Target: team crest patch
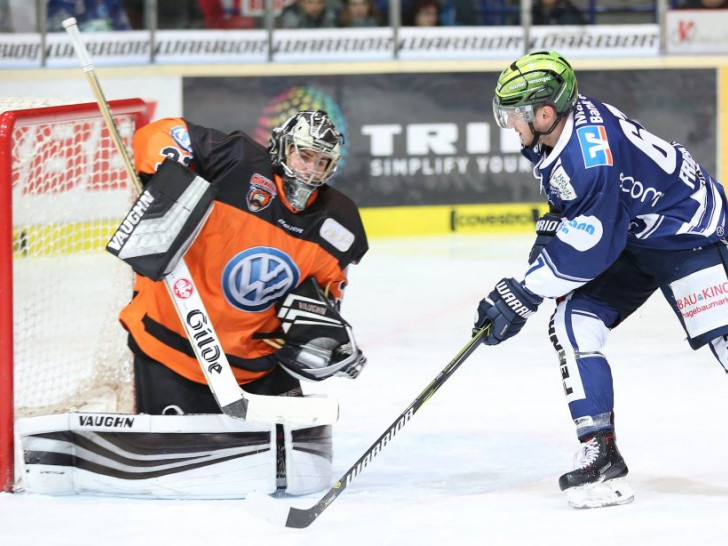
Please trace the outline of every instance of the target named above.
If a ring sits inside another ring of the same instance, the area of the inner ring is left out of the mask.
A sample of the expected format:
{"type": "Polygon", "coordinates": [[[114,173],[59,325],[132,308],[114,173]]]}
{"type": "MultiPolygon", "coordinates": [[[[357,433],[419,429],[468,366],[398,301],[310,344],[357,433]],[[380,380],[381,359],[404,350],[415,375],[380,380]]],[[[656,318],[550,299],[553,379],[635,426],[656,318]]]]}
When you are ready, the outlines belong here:
{"type": "Polygon", "coordinates": [[[605,127],[600,125],[595,126],[586,126],[577,129],[577,134],[581,148],[586,168],[601,166],[609,166],[613,165],[613,156],[609,144],[605,127]]]}
{"type": "Polygon", "coordinates": [[[250,211],[254,212],[258,212],[266,208],[277,194],[277,190],[275,184],[269,179],[255,172],[251,177],[250,182],[250,187],[246,197],[247,205],[250,211]]]}

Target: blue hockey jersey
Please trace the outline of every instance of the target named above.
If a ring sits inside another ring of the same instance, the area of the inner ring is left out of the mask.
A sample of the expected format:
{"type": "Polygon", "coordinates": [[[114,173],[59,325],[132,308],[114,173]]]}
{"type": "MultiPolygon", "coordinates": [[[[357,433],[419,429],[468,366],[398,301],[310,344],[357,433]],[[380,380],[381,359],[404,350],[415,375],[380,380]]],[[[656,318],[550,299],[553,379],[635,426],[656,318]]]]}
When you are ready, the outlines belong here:
{"type": "Polygon", "coordinates": [[[591,280],[608,268],[625,248],[634,247],[671,250],[689,249],[717,241],[725,236],[726,199],[723,187],[701,168],[682,145],[662,140],[612,106],[580,94],[575,111],[570,114],[556,146],[550,151],[538,144],[533,150],[524,149],[522,153],[535,164],[534,173],[538,178],[552,208],[562,214],[562,223],[555,236],[528,269],[523,283],[529,290],[543,297],[560,297],[591,280]]]}

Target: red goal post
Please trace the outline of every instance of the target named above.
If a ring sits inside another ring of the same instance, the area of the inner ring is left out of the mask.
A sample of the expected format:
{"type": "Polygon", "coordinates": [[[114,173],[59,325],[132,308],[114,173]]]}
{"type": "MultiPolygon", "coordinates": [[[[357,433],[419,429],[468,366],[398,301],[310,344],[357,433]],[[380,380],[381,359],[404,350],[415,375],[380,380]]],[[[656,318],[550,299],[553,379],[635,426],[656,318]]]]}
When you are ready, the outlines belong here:
{"type": "MultiPolygon", "coordinates": [[[[128,267],[102,249],[133,201],[133,187],[96,103],[50,105],[65,101],[42,99],[31,101],[0,99],[0,318],[0,491],[17,490],[20,476],[15,476],[14,422],[18,417],[82,409],[133,412],[131,360],[126,345],[126,336],[116,317],[122,305],[131,298],[132,274],[128,267]]],[[[108,102],[125,145],[130,150],[133,131],[149,122],[147,104],[138,98],[108,102]]]]}

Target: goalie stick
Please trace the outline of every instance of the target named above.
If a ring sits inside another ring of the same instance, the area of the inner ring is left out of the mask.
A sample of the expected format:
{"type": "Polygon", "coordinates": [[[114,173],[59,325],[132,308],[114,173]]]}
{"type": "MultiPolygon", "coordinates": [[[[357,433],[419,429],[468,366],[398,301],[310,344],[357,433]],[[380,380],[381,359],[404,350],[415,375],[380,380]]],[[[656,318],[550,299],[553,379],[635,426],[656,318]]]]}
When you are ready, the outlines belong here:
{"type": "MultiPolygon", "coordinates": [[[[338,418],[338,403],[335,399],[323,396],[289,397],[256,395],[244,392],[237,382],[185,261],[181,258],[172,272],[163,279],[208,384],[222,412],[231,417],[253,421],[273,423],[325,425],[334,423],[338,418]]],[[[137,194],[143,193],[143,187],[117,128],[77,25],[76,19],[72,17],[61,22],[67,32],[102,114],[104,120],[137,194]]]]}
{"type": "Polygon", "coordinates": [[[417,411],[423,406],[473,352],[480,345],[482,336],[490,329],[490,323],[482,328],[475,335],[433,380],[354,464],[329,490],[315,505],[306,509],[284,506],[269,496],[256,491],[250,492],[244,501],[245,508],[253,514],[271,523],[292,528],[306,528],[318,518],[323,512],[369,464],[408,422],[417,411]]]}

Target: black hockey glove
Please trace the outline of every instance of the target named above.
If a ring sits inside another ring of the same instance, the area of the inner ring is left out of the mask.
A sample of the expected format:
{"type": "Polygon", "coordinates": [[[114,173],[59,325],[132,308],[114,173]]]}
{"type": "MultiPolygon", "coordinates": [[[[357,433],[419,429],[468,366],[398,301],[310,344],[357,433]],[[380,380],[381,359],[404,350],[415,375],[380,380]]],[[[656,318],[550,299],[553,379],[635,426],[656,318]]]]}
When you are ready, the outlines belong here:
{"type": "Polygon", "coordinates": [[[528,261],[529,264],[535,261],[541,251],[555,235],[561,224],[561,215],[550,212],[538,219],[536,223],[536,231],[537,237],[530,251],[528,261]]]}
{"type": "Polygon", "coordinates": [[[473,331],[473,336],[484,326],[489,323],[491,328],[481,339],[484,344],[491,345],[496,345],[520,332],[526,321],[537,309],[543,299],[529,291],[519,282],[512,278],[504,278],[496,284],[495,289],[483,300],[479,304],[473,331]]]}
{"type": "Polygon", "coordinates": [[[299,379],[318,381],[334,376],[340,376],[355,379],[360,373],[366,363],[366,359],[356,345],[351,327],[341,316],[333,303],[325,297],[315,279],[311,277],[307,279],[293,291],[287,295],[279,310],[278,316],[281,320],[284,333],[285,345],[274,354],[281,365],[288,373],[299,379]]]}

